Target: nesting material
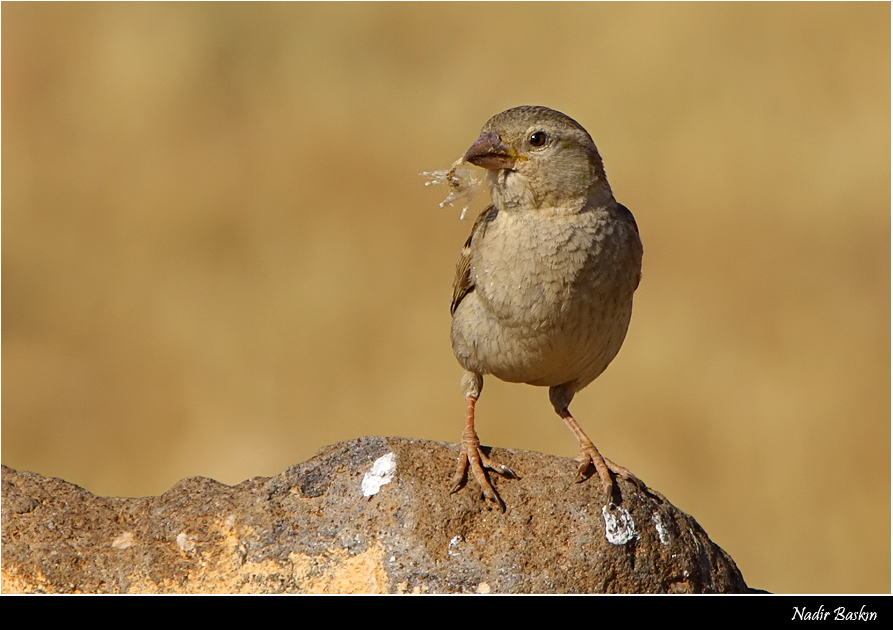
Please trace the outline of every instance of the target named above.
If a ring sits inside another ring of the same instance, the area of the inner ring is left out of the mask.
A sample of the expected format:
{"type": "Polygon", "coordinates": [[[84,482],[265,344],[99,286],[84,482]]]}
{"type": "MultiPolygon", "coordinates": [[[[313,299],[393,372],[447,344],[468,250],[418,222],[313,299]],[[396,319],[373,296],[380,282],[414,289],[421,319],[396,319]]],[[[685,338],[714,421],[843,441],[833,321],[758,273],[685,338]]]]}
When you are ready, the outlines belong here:
{"type": "Polygon", "coordinates": [[[464,162],[463,158],[459,158],[448,170],[439,170],[423,172],[420,174],[429,180],[425,182],[425,186],[440,185],[448,185],[448,193],[446,197],[439,205],[440,207],[457,206],[461,207],[460,219],[464,219],[469,208],[482,188],[483,180],[478,171],[467,169],[459,168],[464,162]]]}

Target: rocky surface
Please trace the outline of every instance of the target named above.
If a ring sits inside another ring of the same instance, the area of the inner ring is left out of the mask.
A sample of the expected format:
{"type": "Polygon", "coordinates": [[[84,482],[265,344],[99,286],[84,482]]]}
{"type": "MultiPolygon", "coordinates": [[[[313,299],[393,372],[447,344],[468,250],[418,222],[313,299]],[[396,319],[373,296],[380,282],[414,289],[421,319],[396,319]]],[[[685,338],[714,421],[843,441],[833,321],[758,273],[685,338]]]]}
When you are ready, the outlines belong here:
{"type": "Polygon", "coordinates": [[[186,478],[159,497],[100,498],[71,483],[2,467],[2,591],[69,593],[209,592],[228,593],[579,593],[601,592],[740,593],[749,590],[731,557],[711,541],[697,522],[653,490],[641,491],[625,481],[619,483],[618,507],[604,507],[598,482],[574,483],[575,461],[537,453],[493,449],[493,457],[520,473],[519,481],[491,476],[508,509],[504,512],[484,499],[472,483],[453,496],[448,485],[458,451],[457,445],[407,439],[370,437],[333,445],[275,477],[251,479],[232,487],[204,478],[186,478]]]}

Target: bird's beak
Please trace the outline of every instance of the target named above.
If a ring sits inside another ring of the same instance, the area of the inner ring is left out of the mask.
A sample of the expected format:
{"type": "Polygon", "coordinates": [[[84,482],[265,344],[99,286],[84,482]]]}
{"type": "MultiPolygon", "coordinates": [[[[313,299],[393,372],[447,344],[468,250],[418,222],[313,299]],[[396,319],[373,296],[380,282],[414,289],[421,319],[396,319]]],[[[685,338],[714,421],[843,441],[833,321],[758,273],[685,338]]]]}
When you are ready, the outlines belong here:
{"type": "Polygon", "coordinates": [[[463,160],[483,168],[492,170],[497,169],[511,169],[520,157],[515,150],[504,144],[497,133],[491,131],[481,136],[463,156],[463,160]]]}

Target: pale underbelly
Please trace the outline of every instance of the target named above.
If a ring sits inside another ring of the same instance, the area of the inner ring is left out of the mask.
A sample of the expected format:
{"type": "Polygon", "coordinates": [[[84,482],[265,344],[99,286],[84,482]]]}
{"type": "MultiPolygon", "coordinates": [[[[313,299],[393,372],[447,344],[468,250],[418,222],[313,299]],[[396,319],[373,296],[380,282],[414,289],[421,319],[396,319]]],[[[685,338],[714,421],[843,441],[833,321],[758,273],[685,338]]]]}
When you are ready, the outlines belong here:
{"type": "Polygon", "coordinates": [[[462,302],[454,315],[452,329],[453,348],[459,362],[468,370],[481,374],[491,374],[504,381],[543,386],[556,386],[574,382],[577,391],[594,380],[610,363],[619,351],[625,337],[631,314],[631,297],[623,303],[582,305],[575,311],[569,310],[547,322],[512,322],[499,319],[489,313],[473,291],[462,302]]]}

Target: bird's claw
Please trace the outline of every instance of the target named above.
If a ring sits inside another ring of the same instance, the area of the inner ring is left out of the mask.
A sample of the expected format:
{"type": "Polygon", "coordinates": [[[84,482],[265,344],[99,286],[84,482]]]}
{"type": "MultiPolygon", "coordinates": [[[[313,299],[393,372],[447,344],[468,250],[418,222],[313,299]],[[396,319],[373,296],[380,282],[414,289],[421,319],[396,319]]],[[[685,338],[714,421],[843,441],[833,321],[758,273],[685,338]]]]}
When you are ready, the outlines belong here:
{"type": "Polygon", "coordinates": [[[604,460],[609,469],[618,477],[627,480],[634,484],[639,491],[644,491],[648,488],[643,482],[628,469],[613,462],[609,458],[604,458],[604,460]]]}
{"type": "Polygon", "coordinates": [[[580,463],[576,478],[577,483],[583,482],[591,476],[589,470],[591,465],[598,474],[608,503],[613,503],[614,487],[614,482],[611,476],[612,472],[615,477],[627,480],[634,484],[640,491],[644,490],[645,484],[626,468],[616,464],[610,460],[601,456],[596,449],[589,449],[584,447],[576,459],[580,463]]]}
{"type": "Polygon", "coordinates": [[[507,466],[492,461],[481,449],[478,440],[463,441],[460,446],[461,451],[459,455],[457,468],[452,480],[451,494],[455,493],[465,485],[469,473],[476,481],[486,499],[498,505],[500,509],[504,512],[506,508],[501,498],[493,487],[484,470],[489,469],[506,478],[519,479],[517,473],[507,466]]]}

